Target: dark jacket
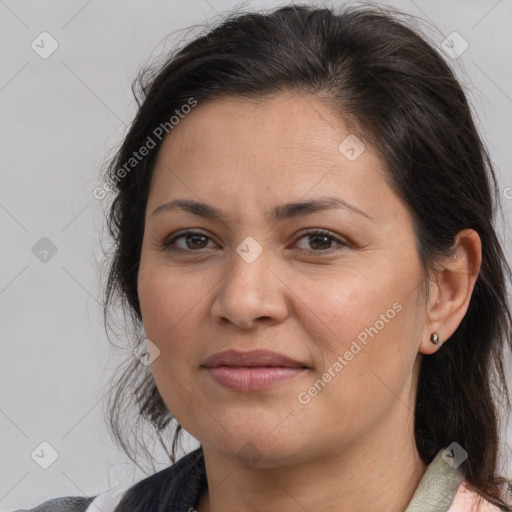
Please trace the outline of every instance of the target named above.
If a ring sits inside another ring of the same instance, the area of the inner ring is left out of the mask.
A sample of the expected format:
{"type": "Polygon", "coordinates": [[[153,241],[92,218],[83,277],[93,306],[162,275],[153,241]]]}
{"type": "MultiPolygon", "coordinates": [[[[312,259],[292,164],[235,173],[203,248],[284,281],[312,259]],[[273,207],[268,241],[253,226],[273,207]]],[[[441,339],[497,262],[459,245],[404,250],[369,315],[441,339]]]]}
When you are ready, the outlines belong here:
{"type": "MultiPolygon", "coordinates": [[[[190,508],[196,509],[201,496],[207,489],[206,474],[202,449],[198,448],[180,459],[174,464],[142,480],[131,487],[125,492],[117,507],[115,512],[189,512],[190,508]]],[[[32,509],[19,509],[13,512],[84,512],[96,496],[91,497],[64,497],[48,500],[32,509]]]]}
{"type": "Polygon", "coordinates": [[[26,509],[19,509],[14,512],[85,512],[90,503],[95,499],[95,496],[91,497],[65,497],[55,498],[48,500],[34,508],[28,510],[26,509]]]}

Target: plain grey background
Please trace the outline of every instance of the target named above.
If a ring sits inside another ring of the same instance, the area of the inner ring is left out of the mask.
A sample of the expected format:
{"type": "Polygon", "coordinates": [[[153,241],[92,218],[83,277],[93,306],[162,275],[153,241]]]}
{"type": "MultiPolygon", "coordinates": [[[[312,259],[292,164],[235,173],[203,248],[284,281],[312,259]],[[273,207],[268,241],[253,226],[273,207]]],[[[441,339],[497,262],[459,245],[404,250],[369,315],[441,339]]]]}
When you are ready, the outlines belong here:
{"type": "MultiPolygon", "coordinates": [[[[234,2],[227,0],[120,1],[78,0],[66,1],[0,0],[0,30],[2,65],[0,72],[1,154],[0,224],[2,236],[0,295],[2,354],[0,361],[1,388],[0,409],[1,448],[0,509],[5,510],[33,506],[54,496],[94,495],[119,485],[126,486],[144,476],[112,443],[105,426],[101,392],[124,354],[112,350],[105,335],[99,299],[104,282],[100,280],[98,265],[102,257],[99,239],[103,231],[104,205],[91,194],[99,184],[100,167],[113,151],[135,111],[130,85],[140,67],[185,36],[182,31],[165,43],[165,38],[174,31],[197,25],[212,24],[234,6],[248,10],[275,7],[289,2],[234,2]],[[45,441],[58,452],[58,459],[45,470],[30,455],[45,441]],[[47,57],[53,43],[59,47],[47,57]]],[[[461,50],[467,41],[468,48],[457,58],[447,56],[464,85],[497,169],[508,224],[500,226],[501,237],[507,236],[506,249],[511,262],[510,223],[512,216],[512,135],[511,0],[403,1],[386,2],[436,25],[440,31],[428,34],[437,46],[454,31],[461,35],[455,47],[461,50]]],[[[512,477],[511,435],[503,446],[503,465],[508,477],[512,477]]],[[[341,6],[343,2],[315,2],[319,5],[341,6]]]]}

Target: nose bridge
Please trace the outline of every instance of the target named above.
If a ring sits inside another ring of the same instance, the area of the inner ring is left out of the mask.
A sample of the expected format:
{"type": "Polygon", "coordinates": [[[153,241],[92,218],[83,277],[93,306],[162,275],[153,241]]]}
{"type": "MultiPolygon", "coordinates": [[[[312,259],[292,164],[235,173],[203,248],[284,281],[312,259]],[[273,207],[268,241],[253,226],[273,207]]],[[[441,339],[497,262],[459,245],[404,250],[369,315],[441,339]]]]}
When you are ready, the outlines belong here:
{"type": "Polygon", "coordinates": [[[225,274],[212,306],[212,313],[217,319],[222,318],[245,328],[250,328],[255,320],[262,318],[270,318],[276,321],[282,321],[286,313],[285,297],[280,293],[279,281],[272,271],[268,253],[254,238],[248,237],[237,247],[232,257],[230,270],[225,274]]]}

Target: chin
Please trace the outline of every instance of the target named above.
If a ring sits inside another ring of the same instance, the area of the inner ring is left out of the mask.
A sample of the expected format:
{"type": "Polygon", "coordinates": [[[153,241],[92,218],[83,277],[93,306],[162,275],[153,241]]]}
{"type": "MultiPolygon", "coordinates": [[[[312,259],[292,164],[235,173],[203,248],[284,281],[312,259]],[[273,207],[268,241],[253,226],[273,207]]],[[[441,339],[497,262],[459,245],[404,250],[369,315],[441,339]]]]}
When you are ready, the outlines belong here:
{"type": "MultiPolygon", "coordinates": [[[[272,431],[272,428],[260,428],[252,422],[244,422],[236,425],[231,424],[228,428],[229,433],[220,427],[215,431],[218,435],[213,437],[214,432],[210,431],[203,436],[199,433],[195,436],[199,441],[205,450],[216,453],[227,459],[237,459],[243,464],[249,467],[262,468],[274,468],[303,462],[309,458],[309,451],[303,448],[310,444],[310,439],[297,438],[297,429],[284,429],[278,432],[279,428],[272,431]]],[[[305,429],[310,432],[315,430],[305,429]]]]}

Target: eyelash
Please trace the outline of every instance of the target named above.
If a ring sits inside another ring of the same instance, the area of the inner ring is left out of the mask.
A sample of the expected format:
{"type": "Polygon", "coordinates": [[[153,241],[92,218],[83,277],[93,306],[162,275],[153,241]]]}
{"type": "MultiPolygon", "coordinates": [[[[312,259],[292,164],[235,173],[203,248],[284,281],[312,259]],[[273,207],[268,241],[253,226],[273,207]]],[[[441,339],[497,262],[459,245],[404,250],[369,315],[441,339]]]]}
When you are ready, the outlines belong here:
{"type": "MultiPolygon", "coordinates": [[[[308,236],[324,236],[333,241],[339,244],[339,246],[334,248],[319,251],[299,249],[299,253],[303,254],[307,253],[309,255],[317,253],[320,255],[330,254],[333,252],[344,249],[348,247],[348,243],[347,243],[335,236],[331,232],[321,229],[315,229],[302,233],[298,240],[299,240],[308,236]]],[[[210,240],[212,239],[200,231],[187,230],[186,231],[179,233],[175,236],[166,240],[162,244],[162,249],[166,251],[179,251],[193,253],[199,253],[202,249],[195,250],[191,249],[172,248],[172,245],[179,239],[189,236],[200,236],[210,240]]]]}

